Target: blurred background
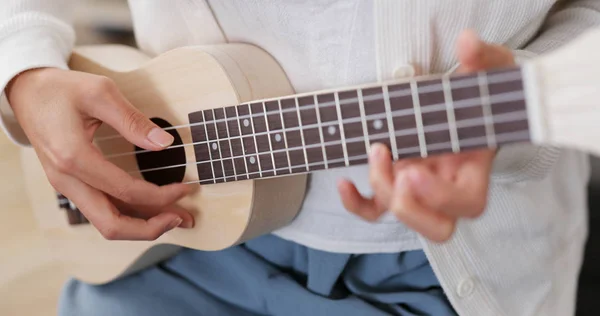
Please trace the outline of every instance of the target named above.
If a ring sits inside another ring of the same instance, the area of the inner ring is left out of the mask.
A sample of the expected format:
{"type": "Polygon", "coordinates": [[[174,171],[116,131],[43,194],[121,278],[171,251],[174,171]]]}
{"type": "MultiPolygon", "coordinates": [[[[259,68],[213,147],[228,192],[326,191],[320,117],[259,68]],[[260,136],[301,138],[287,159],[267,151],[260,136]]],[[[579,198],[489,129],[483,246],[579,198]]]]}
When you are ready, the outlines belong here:
{"type": "MultiPolygon", "coordinates": [[[[17,147],[10,142],[3,133],[0,133],[0,174],[3,180],[10,183],[0,193],[0,315],[55,315],[59,291],[69,275],[53,262],[41,236],[37,231],[35,222],[25,196],[17,147]]],[[[78,45],[109,43],[117,43],[135,46],[135,42],[133,37],[131,20],[125,0],[78,0],[76,9],[77,14],[75,23],[78,41],[78,45]]],[[[589,188],[590,222],[590,234],[586,249],[586,256],[579,283],[577,316],[599,315],[600,306],[600,242],[600,160],[594,157],[592,181],[589,188]]]]}

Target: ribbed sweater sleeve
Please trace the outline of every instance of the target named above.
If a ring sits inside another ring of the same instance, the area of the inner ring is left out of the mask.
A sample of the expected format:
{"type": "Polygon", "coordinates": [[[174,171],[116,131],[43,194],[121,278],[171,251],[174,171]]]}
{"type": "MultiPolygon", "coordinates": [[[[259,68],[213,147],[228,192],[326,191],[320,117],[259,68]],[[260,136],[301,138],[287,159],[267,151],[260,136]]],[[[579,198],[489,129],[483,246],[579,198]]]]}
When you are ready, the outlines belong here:
{"type": "Polygon", "coordinates": [[[16,120],[8,103],[4,92],[7,84],[17,75],[26,70],[43,67],[53,67],[67,69],[67,60],[74,45],[75,35],[72,25],[72,10],[75,0],[3,0],[0,4],[0,89],[1,93],[0,104],[0,124],[8,136],[15,142],[22,145],[29,145],[28,141],[16,120]]]}
{"type": "MultiPolygon", "coordinates": [[[[592,28],[600,26],[600,0],[565,0],[549,15],[536,37],[532,40],[520,51],[516,52],[517,58],[522,60],[557,49],[582,33],[592,28]]],[[[508,146],[500,150],[496,158],[492,175],[495,180],[510,182],[541,179],[549,172],[561,155],[562,149],[550,146],[508,146]]]]}

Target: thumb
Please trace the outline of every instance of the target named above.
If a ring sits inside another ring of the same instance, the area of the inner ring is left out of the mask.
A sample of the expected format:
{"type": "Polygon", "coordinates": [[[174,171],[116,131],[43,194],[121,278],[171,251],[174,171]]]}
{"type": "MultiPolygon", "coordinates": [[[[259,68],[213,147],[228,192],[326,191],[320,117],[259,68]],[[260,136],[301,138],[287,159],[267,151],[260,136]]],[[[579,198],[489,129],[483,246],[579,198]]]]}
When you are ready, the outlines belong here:
{"type": "Polygon", "coordinates": [[[95,117],[111,126],[120,134],[130,142],[142,148],[149,150],[161,150],[171,145],[174,140],[173,136],[155,124],[145,116],[121,95],[120,92],[114,92],[108,100],[108,104],[106,104],[95,111],[95,117]]]}
{"type": "Polygon", "coordinates": [[[466,30],[459,35],[457,42],[457,49],[458,59],[461,65],[458,72],[465,73],[488,69],[498,68],[512,66],[515,64],[514,56],[511,50],[503,46],[487,43],[479,39],[479,38],[475,32],[471,30],[466,30]]]}

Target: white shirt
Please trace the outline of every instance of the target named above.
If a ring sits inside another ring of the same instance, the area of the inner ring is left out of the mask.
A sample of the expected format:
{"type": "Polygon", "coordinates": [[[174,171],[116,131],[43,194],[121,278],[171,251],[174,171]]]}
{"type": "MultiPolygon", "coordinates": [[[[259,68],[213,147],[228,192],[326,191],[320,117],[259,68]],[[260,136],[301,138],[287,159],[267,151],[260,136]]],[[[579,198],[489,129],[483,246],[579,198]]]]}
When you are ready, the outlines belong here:
{"type": "MultiPolygon", "coordinates": [[[[454,46],[456,35],[465,28],[474,28],[484,40],[508,46],[523,58],[556,48],[587,28],[600,24],[600,1],[566,1],[567,6],[551,16],[547,24],[541,26],[555,0],[475,0],[331,1],[226,0],[212,1],[154,1],[130,0],[139,47],[149,54],[155,55],[179,46],[220,42],[249,42],[266,50],[280,63],[297,92],[389,79],[403,73],[427,74],[449,71],[456,65],[454,46]],[[218,24],[209,21],[213,13],[218,24]]],[[[388,215],[376,223],[366,223],[343,209],[336,190],[336,180],[342,175],[354,181],[363,193],[369,194],[367,166],[363,166],[315,173],[300,214],[290,225],[276,232],[279,236],[307,246],[327,251],[359,253],[394,252],[423,248],[455,309],[462,315],[573,315],[576,286],[587,229],[585,186],[589,176],[588,158],[581,153],[549,147],[511,146],[501,149],[494,163],[488,207],[479,219],[461,221],[453,238],[448,243],[436,244],[425,240],[388,215]]],[[[9,0],[0,6],[0,87],[20,71],[40,66],[66,67],[65,61],[73,45],[73,36],[64,7],[68,1],[9,0]]],[[[4,129],[18,144],[28,142],[4,102],[2,117],[4,129]]]]}

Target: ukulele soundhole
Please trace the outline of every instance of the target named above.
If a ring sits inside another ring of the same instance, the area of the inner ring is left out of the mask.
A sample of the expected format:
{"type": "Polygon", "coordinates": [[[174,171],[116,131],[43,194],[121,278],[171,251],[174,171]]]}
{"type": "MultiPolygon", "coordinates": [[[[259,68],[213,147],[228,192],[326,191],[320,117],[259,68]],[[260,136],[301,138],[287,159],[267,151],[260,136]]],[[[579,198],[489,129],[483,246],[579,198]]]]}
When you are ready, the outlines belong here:
{"type": "MultiPolygon", "coordinates": [[[[165,185],[178,182],[182,182],[184,178],[186,167],[186,163],[185,150],[183,146],[183,141],[175,128],[165,120],[158,118],[152,118],[151,120],[160,127],[164,129],[174,137],[174,142],[170,147],[161,151],[144,152],[140,152],[136,154],[137,165],[143,177],[147,181],[159,185],[165,185]]],[[[146,151],[143,149],[135,146],[135,151],[146,151]]]]}

